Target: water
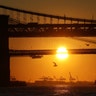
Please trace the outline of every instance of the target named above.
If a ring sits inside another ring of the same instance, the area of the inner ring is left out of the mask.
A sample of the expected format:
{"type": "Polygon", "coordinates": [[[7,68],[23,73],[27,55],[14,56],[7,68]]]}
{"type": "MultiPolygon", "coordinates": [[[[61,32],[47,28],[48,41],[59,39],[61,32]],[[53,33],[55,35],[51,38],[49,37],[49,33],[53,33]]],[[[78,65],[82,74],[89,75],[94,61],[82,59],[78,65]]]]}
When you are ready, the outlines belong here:
{"type": "Polygon", "coordinates": [[[0,96],[96,96],[96,86],[73,86],[63,85],[59,85],[57,86],[38,86],[24,87],[14,87],[4,88],[0,88],[0,96]]]}

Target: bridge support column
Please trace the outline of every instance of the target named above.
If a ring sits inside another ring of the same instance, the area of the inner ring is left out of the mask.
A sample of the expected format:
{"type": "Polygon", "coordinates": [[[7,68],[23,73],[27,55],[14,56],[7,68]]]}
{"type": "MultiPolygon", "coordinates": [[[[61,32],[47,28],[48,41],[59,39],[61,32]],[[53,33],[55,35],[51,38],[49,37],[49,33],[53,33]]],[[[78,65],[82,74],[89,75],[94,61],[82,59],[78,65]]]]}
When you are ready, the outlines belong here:
{"type": "Polygon", "coordinates": [[[0,15],[0,86],[9,86],[10,82],[10,64],[9,49],[9,44],[8,41],[9,43],[8,39],[9,35],[8,37],[8,16],[4,15],[0,15]]]}

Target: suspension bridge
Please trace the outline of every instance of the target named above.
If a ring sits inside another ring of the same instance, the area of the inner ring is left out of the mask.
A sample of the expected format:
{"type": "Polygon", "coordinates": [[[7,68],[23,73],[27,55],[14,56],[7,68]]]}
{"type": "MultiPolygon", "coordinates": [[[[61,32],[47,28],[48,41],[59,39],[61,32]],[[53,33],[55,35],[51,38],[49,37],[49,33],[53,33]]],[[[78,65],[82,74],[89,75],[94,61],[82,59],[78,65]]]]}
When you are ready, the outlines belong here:
{"type": "Polygon", "coordinates": [[[5,6],[0,5],[1,13],[1,14],[8,15],[9,15],[8,24],[9,22],[8,26],[8,30],[10,38],[11,37],[63,37],[70,36],[68,37],[76,36],[81,37],[86,36],[84,37],[91,36],[96,36],[96,20],[90,19],[85,19],[75,18],[63,16],[52,15],[48,14],[40,13],[29,11],[24,10],[20,9],[13,8],[5,6]]]}
{"type": "MultiPolygon", "coordinates": [[[[10,57],[15,56],[30,56],[34,58],[41,58],[43,54],[44,55],[56,54],[56,49],[52,50],[21,50],[9,49],[9,43],[8,38],[14,38],[37,37],[41,38],[39,37],[96,37],[96,20],[92,19],[86,19],[76,18],[64,16],[60,16],[48,14],[35,12],[25,10],[6,6],[0,5],[0,27],[1,25],[0,32],[0,53],[2,53],[0,57],[0,78],[0,86],[9,85],[10,77],[10,57]]],[[[96,49],[68,49],[68,52],[71,54],[96,54],[96,49]]],[[[96,42],[95,43],[96,45],[96,42]]]]}

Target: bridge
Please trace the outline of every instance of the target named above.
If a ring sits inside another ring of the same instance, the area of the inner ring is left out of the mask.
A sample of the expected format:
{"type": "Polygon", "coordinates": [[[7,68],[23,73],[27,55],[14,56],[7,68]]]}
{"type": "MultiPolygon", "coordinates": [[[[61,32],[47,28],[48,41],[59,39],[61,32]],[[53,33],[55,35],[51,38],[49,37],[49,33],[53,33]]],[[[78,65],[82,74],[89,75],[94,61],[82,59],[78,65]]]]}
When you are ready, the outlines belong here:
{"type": "MultiPolygon", "coordinates": [[[[33,58],[38,58],[43,56],[44,55],[50,55],[54,54],[52,55],[58,54],[56,53],[57,49],[52,49],[54,50],[11,50],[9,51],[10,55],[10,56],[14,57],[12,56],[29,56],[33,58]]],[[[68,50],[68,54],[96,54],[96,49],[66,49],[68,50]]]]}
{"type": "Polygon", "coordinates": [[[5,15],[9,15],[8,24],[9,22],[8,27],[9,37],[63,37],[70,36],[68,37],[76,36],[80,37],[85,36],[85,37],[90,36],[96,36],[96,20],[92,19],[88,19],[74,18],[65,16],[49,15],[51,14],[40,13],[29,11],[24,10],[15,8],[8,7],[6,6],[0,5],[0,10],[1,14],[5,15]]]}
{"type": "MultiPolygon", "coordinates": [[[[62,16],[52,15],[43,13],[39,13],[30,11],[23,10],[21,9],[13,8],[6,6],[0,5],[0,86],[5,86],[10,85],[10,57],[15,56],[30,56],[33,58],[40,58],[44,55],[56,54],[56,49],[52,50],[21,50],[9,49],[9,43],[8,38],[14,38],[33,37],[95,37],[96,35],[96,20],[90,19],[85,19],[77,18],[62,16]]],[[[68,49],[68,52],[71,54],[96,54],[96,49],[68,49]]],[[[96,45],[96,42],[95,43],[96,45]]]]}

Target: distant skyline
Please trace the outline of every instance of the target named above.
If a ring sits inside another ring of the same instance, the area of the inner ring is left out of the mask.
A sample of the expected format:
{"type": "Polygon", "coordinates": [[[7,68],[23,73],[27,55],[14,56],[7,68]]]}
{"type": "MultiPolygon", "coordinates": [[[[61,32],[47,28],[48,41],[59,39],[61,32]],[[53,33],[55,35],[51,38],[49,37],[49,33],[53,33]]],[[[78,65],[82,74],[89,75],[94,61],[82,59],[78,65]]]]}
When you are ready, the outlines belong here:
{"type": "MultiPolygon", "coordinates": [[[[50,56],[52,55],[44,56],[43,58],[39,59],[33,59],[30,57],[14,57],[10,58],[10,62],[11,76],[15,76],[17,80],[33,81],[43,76],[52,76],[50,77],[56,76],[58,79],[60,76],[64,76],[68,81],[69,77],[69,72],[71,72],[73,77],[74,77],[78,76],[79,80],[86,81],[92,81],[96,80],[96,55],[80,55],[82,54],[76,55],[77,54],[70,55],[70,53],[68,59],[62,60],[57,59],[55,55],[50,56]],[[53,66],[53,62],[55,62],[59,65],[56,67],[53,66]]],[[[96,18],[96,0],[37,0],[13,0],[0,0],[0,4],[3,5],[20,9],[23,9],[38,12],[50,14],[59,15],[64,16],[65,15],[70,17],[92,19],[93,16],[95,20],[96,18]]],[[[74,40],[74,39],[69,38],[65,37],[67,38],[26,38],[28,39],[22,38],[17,39],[15,38],[10,38],[9,41],[9,48],[18,49],[52,49],[57,48],[61,46],[65,46],[67,48],[96,48],[96,44],[89,44],[89,46],[86,46],[86,42],[74,40]]],[[[96,41],[96,40],[95,36],[94,38],[90,38],[92,39],[96,41]]]]}

